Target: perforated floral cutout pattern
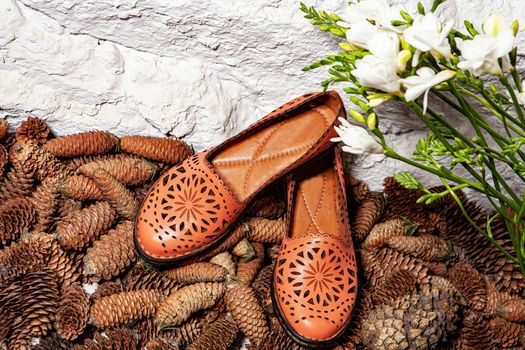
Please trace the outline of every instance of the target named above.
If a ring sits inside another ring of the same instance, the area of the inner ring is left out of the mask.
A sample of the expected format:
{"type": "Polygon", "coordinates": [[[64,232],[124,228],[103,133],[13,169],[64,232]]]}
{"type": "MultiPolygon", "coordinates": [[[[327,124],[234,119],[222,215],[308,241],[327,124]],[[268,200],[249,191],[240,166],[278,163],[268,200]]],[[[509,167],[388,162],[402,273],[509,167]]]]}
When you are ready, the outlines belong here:
{"type": "Polygon", "coordinates": [[[237,200],[211,168],[205,159],[206,153],[201,153],[186,160],[182,165],[170,169],[153,187],[148,194],[141,209],[137,224],[137,239],[142,248],[147,253],[157,258],[173,258],[197,251],[218,239],[228,230],[229,223],[234,222],[243,206],[237,200]]]}
{"type": "Polygon", "coordinates": [[[276,264],[274,278],[276,298],[282,315],[287,319],[287,323],[298,333],[306,338],[317,339],[329,338],[336,335],[350,320],[357,293],[356,261],[354,251],[350,244],[331,235],[320,234],[306,237],[289,238],[283,242],[276,264]]]}

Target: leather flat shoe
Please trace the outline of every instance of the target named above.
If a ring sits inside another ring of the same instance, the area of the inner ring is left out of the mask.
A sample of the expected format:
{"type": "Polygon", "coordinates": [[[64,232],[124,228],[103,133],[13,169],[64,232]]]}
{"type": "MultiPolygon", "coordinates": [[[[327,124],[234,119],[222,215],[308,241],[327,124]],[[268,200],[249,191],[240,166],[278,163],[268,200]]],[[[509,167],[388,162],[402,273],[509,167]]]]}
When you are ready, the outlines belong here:
{"type": "Polygon", "coordinates": [[[294,341],[305,347],[323,347],[331,344],[344,332],[350,321],[357,294],[357,266],[350,231],[344,182],[339,148],[324,155],[318,160],[302,167],[288,178],[288,211],[289,225],[288,236],[283,240],[275,266],[272,293],[273,303],[279,320],[285,330],[294,341]]]}
{"type": "Polygon", "coordinates": [[[138,214],[134,235],[136,248],[145,260],[158,264],[168,264],[192,257],[220,243],[245,208],[260,191],[273,182],[331,147],[330,138],[336,136],[334,129],[338,118],[346,115],[340,96],[335,92],[321,93],[311,93],[300,97],[280,107],[243,131],[218,146],[190,157],[161,176],[147,194],[138,214]]]}

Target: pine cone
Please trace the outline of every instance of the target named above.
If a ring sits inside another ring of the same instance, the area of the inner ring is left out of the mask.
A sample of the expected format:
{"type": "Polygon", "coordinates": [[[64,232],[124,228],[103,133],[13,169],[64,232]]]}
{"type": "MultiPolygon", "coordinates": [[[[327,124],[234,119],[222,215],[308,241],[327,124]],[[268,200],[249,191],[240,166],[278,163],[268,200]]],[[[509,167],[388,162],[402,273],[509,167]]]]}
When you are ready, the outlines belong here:
{"type": "Polygon", "coordinates": [[[221,282],[225,280],[227,273],[226,269],[218,265],[206,262],[197,262],[187,265],[164,270],[163,273],[170,278],[181,284],[191,284],[199,282],[221,282]]]}
{"type": "Polygon", "coordinates": [[[233,316],[239,328],[250,341],[252,343],[256,346],[260,344],[269,335],[269,329],[261,306],[258,301],[255,293],[252,288],[246,285],[238,284],[232,288],[227,290],[225,296],[225,300],[227,309],[233,316]]]}
{"type": "Polygon", "coordinates": [[[59,293],[53,272],[44,268],[43,270],[26,274],[19,283],[20,289],[20,294],[16,296],[16,304],[19,309],[17,313],[19,316],[13,319],[11,326],[12,331],[7,342],[9,349],[13,349],[26,348],[31,342],[31,337],[45,335],[52,327],[52,322],[54,321],[59,298],[59,293]]]}
{"type": "Polygon", "coordinates": [[[53,223],[55,218],[55,213],[59,200],[59,190],[58,186],[61,180],[57,177],[47,177],[37,188],[29,200],[32,204],[36,213],[36,223],[34,226],[34,231],[46,232],[53,223]]]}
{"type": "Polygon", "coordinates": [[[96,201],[101,200],[105,197],[91,178],[81,175],[71,175],[64,179],[60,189],[62,193],[69,197],[79,201],[94,200],[96,201]]]}
{"type": "Polygon", "coordinates": [[[261,342],[260,346],[256,349],[261,350],[277,350],[275,349],[284,350],[308,350],[308,348],[303,347],[294,342],[285,332],[276,320],[276,327],[272,328],[270,333],[265,340],[261,342]]]}
{"type": "Polygon", "coordinates": [[[2,140],[8,135],[9,129],[9,124],[6,118],[4,116],[4,118],[0,120],[0,140],[2,140]]]}
{"type": "Polygon", "coordinates": [[[362,332],[363,345],[368,349],[441,349],[449,334],[455,330],[456,314],[459,308],[454,296],[454,289],[444,278],[433,277],[429,284],[420,285],[420,290],[413,289],[410,293],[381,305],[377,305],[369,312],[364,320],[362,332]]]}
{"type": "Polygon", "coordinates": [[[271,295],[271,286],[273,282],[273,276],[274,264],[270,264],[262,268],[259,272],[252,285],[253,290],[255,291],[259,298],[262,302],[262,304],[265,308],[272,304],[271,295]]]}
{"type": "Polygon", "coordinates": [[[232,231],[218,246],[203,254],[192,260],[199,261],[207,260],[221,253],[230,249],[243,239],[249,236],[251,227],[240,221],[235,227],[232,231]]]}
{"type": "Polygon", "coordinates": [[[56,176],[63,177],[67,176],[69,172],[64,164],[44,149],[29,141],[19,141],[12,146],[9,153],[11,162],[18,171],[24,168],[26,172],[34,172],[36,179],[40,181],[49,176],[56,176]]]}
{"type": "Polygon", "coordinates": [[[357,209],[351,225],[353,238],[358,242],[360,242],[364,240],[374,225],[382,215],[386,205],[384,195],[376,192],[374,193],[370,193],[362,202],[358,209],[357,209]]]}
{"type": "Polygon", "coordinates": [[[58,137],[47,142],[44,146],[45,150],[57,157],[69,158],[74,157],[104,154],[116,148],[118,143],[118,138],[109,132],[103,131],[92,131],[58,137]]]}
{"type": "Polygon", "coordinates": [[[262,265],[264,258],[264,246],[259,243],[254,243],[253,248],[255,249],[256,255],[252,260],[239,262],[237,266],[237,278],[244,283],[248,285],[252,283],[260,269],[262,265]]]}
{"type": "Polygon", "coordinates": [[[286,235],[286,222],[283,220],[273,220],[262,218],[255,217],[245,220],[245,223],[250,226],[250,240],[254,242],[265,243],[280,243],[286,235]]]}
{"type": "Polygon", "coordinates": [[[38,345],[31,346],[31,350],[69,350],[72,348],[72,344],[67,341],[60,339],[56,333],[53,333],[45,337],[40,337],[38,345]]]}
{"type": "Polygon", "coordinates": [[[448,256],[451,252],[447,242],[440,238],[432,235],[422,235],[420,236],[395,236],[391,237],[386,240],[386,245],[391,248],[399,252],[407,254],[430,262],[440,260],[448,256]]]}
{"type": "Polygon", "coordinates": [[[61,338],[68,340],[75,340],[84,330],[87,323],[89,312],[89,300],[82,287],[78,284],[68,286],[63,289],[61,302],[60,301],[56,317],[55,326],[56,329],[61,338]]]}
{"type": "Polygon", "coordinates": [[[4,180],[0,186],[0,200],[4,201],[18,197],[26,196],[30,196],[33,191],[34,181],[34,172],[27,169],[19,169],[11,168],[8,172],[4,180]]]}
{"type": "Polygon", "coordinates": [[[125,328],[112,328],[104,331],[104,335],[96,333],[93,339],[87,339],[83,345],[76,345],[74,349],[77,350],[103,350],[112,349],[133,350],[138,348],[139,339],[136,333],[129,329],[125,328]]]}
{"type": "Polygon", "coordinates": [[[217,301],[224,294],[225,288],[222,283],[214,283],[210,282],[206,283],[202,282],[186,286],[178,290],[165,299],[159,307],[155,316],[155,323],[161,328],[168,326],[177,326],[188,319],[194,313],[200,310],[212,307],[217,301]]]}
{"type": "Polygon", "coordinates": [[[231,253],[236,256],[239,257],[244,260],[248,260],[252,259],[255,255],[255,251],[252,245],[247,239],[243,239],[232,248],[231,253]]]}
{"type": "Polygon", "coordinates": [[[353,202],[360,203],[367,197],[369,193],[369,189],[367,184],[361,180],[355,178],[349,175],[345,175],[344,178],[345,179],[346,191],[348,194],[348,196],[353,202]]]}
{"type": "Polygon", "coordinates": [[[472,265],[464,263],[457,264],[450,269],[449,274],[449,279],[463,297],[467,303],[473,310],[480,311],[484,310],[487,302],[487,294],[484,283],[479,273],[472,265]]]}
{"type": "Polygon", "coordinates": [[[59,201],[58,208],[58,212],[59,220],[64,218],[67,217],[75,212],[79,211],[82,207],[82,203],[79,201],[73,199],[67,198],[60,198],[59,201]]]}
{"type": "Polygon", "coordinates": [[[0,205],[0,243],[4,245],[16,238],[21,233],[26,229],[30,228],[34,222],[36,216],[35,211],[31,203],[26,198],[18,197],[9,200],[0,205]]]}
{"type": "Polygon", "coordinates": [[[246,209],[244,215],[248,217],[260,217],[268,219],[277,219],[281,217],[285,214],[286,209],[286,205],[285,201],[274,195],[271,194],[256,198],[246,209]]]}
{"type": "Polygon", "coordinates": [[[97,282],[103,279],[107,280],[122,273],[136,260],[135,249],[133,241],[133,224],[128,221],[123,221],[114,229],[109,231],[108,234],[102,236],[99,240],[94,242],[92,247],[88,248],[86,255],[84,257],[84,275],[89,277],[91,281],[97,282]]]}
{"type": "Polygon", "coordinates": [[[402,219],[392,219],[385,222],[379,223],[373,226],[373,227],[363,243],[363,247],[370,249],[383,247],[388,239],[395,236],[405,236],[410,227],[407,221],[402,219]]]}
{"type": "Polygon", "coordinates": [[[507,290],[503,291],[499,291],[492,280],[485,278],[485,282],[487,294],[487,301],[485,311],[486,314],[494,316],[498,316],[513,322],[525,322],[525,300],[515,295],[511,295],[507,290]]]}
{"type": "Polygon", "coordinates": [[[73,158],[67,160],[67,168],[73,173],[77,172],[80,167],[86,164],[98,161],[107,160],[111,161],[119,159],[128,157],[128,155],[117,153],[119,154],[110,154],[90,156],[85,156],[73,158]]]}
{"type": "Polygon", "coordinates": [[[183,346],[190,344],[202,333],[205,325],[202,317],[193,317],[174,329],[174,338],[180,340],[180,345],[183,346]]]}
{"type": "Polygon", "coordinates": [[[199,336],[196,339],[187,349],[190,350],[207,350],[212,349],[223,350],[227,350],[235,338],[238,330],[236,323],[230,316],[225,318],[221,319],[214,322],[199,336]]]}
{"type": "Polygon", "coordinates": [[[106,199],[120,216],[132,221],[135,217],[139,209],[139,204],[133,195],[123,184],[119,182],[103,169],[96,169],[90,174],[95,183],[106,199]]]}
{"type": "Polygon", "coordinates": [[[161,292],[154,290],[140,290],[138,291],[124,292],[100,298],[94,301],[90,311],[89,323],[100,329],[122,325],[148,317],[155,313],[156,309],[163,298],[161,292]]]}
{"type": "Polygon", "coordinates": [[[90,297],[93,301],[104,297],[123,292],[123,286],[121,282],[119,281],[108,281],[99,285],[95,291],[90,297]]]}
{"type": "Polygon", "coordinates": [[[185,143],[183,141],[176,138],[162,138],[139,136],[125,136],[120,139],[120,149],[124,152],[136,155],[156,161],[171,164],[178,164],[193,154],[192,149],[185,143]]]}
{"type": "Polygon", "coordinates": [[[51,246],[51,242],[40,239],[41,237],[31,236],[28,239],[22,239],[19,243],[14,243],[0,251],[0,287],[4,284],[8,284],[17,278],[25,274],[31,270],[40,268],[43,264],[49,249],[51,246]]]}
{"type": "Polygon", "coordinates": [[[181,349],[180,344],[180,340],[171,338],[160,337],[156,337],[148,341],[145,346],[144,349],[151,350],[177,350],[181,349]]]}
{"type": "Polygon", "coordinates": [[[397,298],[402,297],[412,292],[415,287],[417,280],[413,274],[405,270],[399,270],[393,272],[386,277],[380,285],[375,288],[369,297],[371,305],[382,304],[397,298]]]}
{"type": "Polygon", "coordinates": [[[153,177],[159,169],[155,164],[144,159],[132,156],[120,156],[122,157],[109,159],[109,158],[94,161],[83,165],[78,168],[78,172],[91,176],[96,169],[103,169],[110,175],[120,182],[126,185],[138,185],[144,183],[153,178],[153,177]]]}
{"type": "Polygon", "coordinates": [[[428,283],[429,279],[428,269],[419,261],[414,258],[404,254],[400,253],[389,248],[384,248],[376,251],[364,249],[361,252],[361,258],[365,276],[371,286],[376,286],[390,273],[397,270],[405,270],[413,274],[419,283],[428,283]]]}
{"type": "Polygon", "coordinates": [[[492,350],[496,350],[497,348],[494,334],[492,333],[488,323],[481,315],[470,310],[463,318],[463,323],[460,334],[460,337],[463,350],[477,350],[481,349],[492,350]]]}
{"type": "Polygon", "coordinates": [[[40,118],[34,117],[28,117],[16,130],[15,136],[17,141],[26,141],[28,140],[40,145],[47,142],[51,132],[46,122],[40,118]]]}
{"type": "Polygon", "coordinates": [[[232,256],[229,252],[226,251],[218,254],[210,259],[210,263],[212,263],[220,266],[224,268],[225,268],[229,275],[234,276],[236,275],[236,266],[232,256]]]}
{"type": "Polygon", "coordinates": [[[0,145],[0,177],[3,177],[5,173],[6,168],[9,162],[9,154],[5,147],[2,145],[0,145]]]}
{"type": "Polygon", "coordinates": [[[49,251],[49,256],[47,260],[46,266],[54,272],[59,285],[64,287],[74,283],[80,279],[81,273],[81,260],[78,258],[70,257],[67,253],[63,251],[58,242],[52,240],[51,236],[43,235],[47,240],[51,241],[51,247],[49,251]]]}
{"type": "Polygon", "coordinates": [[[179,289],[180,285],[175,281],[169,278],[154,268],[137,266],[138,264],[127,275],[124,281],[124,290],[128,291],[141,290],[157,290],[161,292],[165,295],[169,295],[179,289]]]}
{"type": "Polygon", "coordinates": [[[111,227],[116,219],[116,213],[107,202],[98,202],[77,212],[65,218],[59,222],[55,234],[56,239],[64,249],[71,249],[80,250],[87,246],[92,242],[97,239],[111,227]]]}
{"type": "Polygon", "coordinates": [[[498,317],[490,320],[489,325],[492,334],[494,334],[498,349],[521,349],[525,347],[525,326],[517,323],[510,322],[498,317]]]}

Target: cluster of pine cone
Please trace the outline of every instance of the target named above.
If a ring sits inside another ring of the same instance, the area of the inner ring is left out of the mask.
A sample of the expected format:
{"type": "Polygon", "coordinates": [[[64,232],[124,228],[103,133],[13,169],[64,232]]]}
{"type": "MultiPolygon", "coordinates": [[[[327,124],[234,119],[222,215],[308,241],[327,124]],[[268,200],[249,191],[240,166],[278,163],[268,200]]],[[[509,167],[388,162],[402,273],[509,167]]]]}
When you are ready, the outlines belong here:
{"type": "MultiPolygon", "coordinates": [[[[282,184],[277,184],[258,197],[220,245],[183,266],[160,269],[146,263],[137,256],[133,244],[133,222],[140,203],[157,177],[192,154],[192,149],[178,139],[133,136],[117,137],[108,132],[98,131],[54,138],[45,122],[37,118],[29,118],[11,135],[6,120],[0,123],[0,246],[0,349],[203,349],[302,349],[285,334],[275,316],[270,295],[273,267],[285,229],[285,202],[282,184]]],[[[415,204],[421,193],[404,189],[391,178],[385,180],[384,192],[370,192],[366,184],[349,176],[346,180],[353,236],[359,262],[360,292],[351,325],[334,349],[522,349],[525,345],[525,285],[518,267],[505,257],[465,219],[452,198],[444,197],[430,206],[415,204]]],[[[482,228],[486,223],[485,212],[466,200],[466,209],[482,228]]],[[[510,247],[503,224],[493,223],[493,238],[504,247],[510,247]]]]}

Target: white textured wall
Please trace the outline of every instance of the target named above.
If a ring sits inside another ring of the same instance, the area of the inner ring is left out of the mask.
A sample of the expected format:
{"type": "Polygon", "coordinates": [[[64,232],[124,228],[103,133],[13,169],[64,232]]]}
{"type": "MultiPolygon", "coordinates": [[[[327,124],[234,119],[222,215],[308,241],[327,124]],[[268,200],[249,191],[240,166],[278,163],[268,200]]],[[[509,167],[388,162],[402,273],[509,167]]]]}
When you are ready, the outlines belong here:
{"type": "MultiPolygon", "coordinates": [[[[219,142],[243,128],[277,106],[302,93],[318,89],[325,72],[303,73],[300,69],[326,52],[337,51],[337,41],[308,24],[298,9],[298,2],[293,0],[0,0],[0,114],[8,115],[15,126],[29,114],[45,118],[58,135],[93,129],[106,129],[118,134],[175,135],[183,138],[200,150],[219,142]]],[[[525,27],[525,1],[518,0],[448,0],[443,9],[450,20],[468,18],[479,24],[491,11],[498,10],[513,19],[518,17],[525,27]]],[[[387,106],[382,113],[381,127],[388,135],[389,140],[408,153],[422,133],[422,127],[397,106],[387,106]]],[[[376,155],[352,159],[351,169],[375,188],[379,188],[384,177],[405,168],[400,164],[376,155]]],[[[304,1],[330,10],[343,6],[345,1],[304,1]]]]}

